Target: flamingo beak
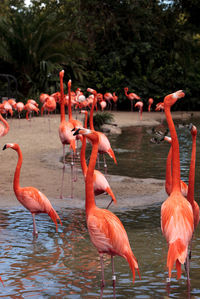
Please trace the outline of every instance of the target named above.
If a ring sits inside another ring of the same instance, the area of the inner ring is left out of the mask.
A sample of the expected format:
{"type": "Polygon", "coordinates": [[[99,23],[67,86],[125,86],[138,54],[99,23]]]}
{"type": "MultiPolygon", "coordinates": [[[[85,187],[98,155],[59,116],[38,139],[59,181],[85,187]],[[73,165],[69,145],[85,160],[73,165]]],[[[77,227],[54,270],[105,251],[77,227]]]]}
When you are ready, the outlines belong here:
{"type": "Polygon", "coordinates": [[[3,150],[5,150],[7,147],[6,143],[2,149],[3,150]]]}
{"type": "Polygon", "coordinates": [[[78,135],[80,130],[82,130],[80,128],[76,130],[73,134],[73,136],[78,135]]]}

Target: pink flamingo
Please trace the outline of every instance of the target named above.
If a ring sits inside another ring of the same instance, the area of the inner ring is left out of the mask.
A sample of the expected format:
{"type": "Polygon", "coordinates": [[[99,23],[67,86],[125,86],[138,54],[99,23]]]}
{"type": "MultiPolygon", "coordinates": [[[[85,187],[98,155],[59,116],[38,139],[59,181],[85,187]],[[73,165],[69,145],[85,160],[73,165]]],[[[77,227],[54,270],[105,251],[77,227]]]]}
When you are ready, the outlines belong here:
{"type": "Polygon", "coordinates": [[[138,101],[137,103],[136,101],[135,107],[138,107],[139,108],[139,112],[140,120],[142,120],[143,104],[143,102],[142,101],[138,101]]]}
{"type": "Polygon", "coordinates": [[[39,108],[38,108],[33,104],[30,102],[29,103],[27,102],[24,107],[24,110],[28,111],[26,113],[26,119],[29,120],[31,119],[28,117],[31,117],[31,114],[34,110],[38,115],[39,111],[39,108]]]}
{"type": "Polygon", "coordinates": [[[3,150],[10,148],[16,151],[18,155],[18,160],[15,172],[13,184],[14,191],[16,196],[18,200],[25,208],[31,212],[33,219],[33,235],[37,237],[38,233],[36,227],[35,219],[35,215],[40,213],[44,213],[48,214],[56,226],[56,233],[57,231],[57,221],[58,219],[61,225],[62,225],[60,218],[57,213],[52,206],[50,202],[46,196],[41,192],[37,189],[33,187],[27,187],[21,188],[19,183],[20,179],[20,172],[22,164],[23,159],[21,150],[18,144],[13,143],[9,143],[4,145],[3,150]]]}
{"type": "MultiPolygon", "coordinates": [[[[116,204],[116,199],[110,186],[107,180],[103,174],[99,171],[98,170],[94,170],[93,182],[94,192],[95,195],[99,195],[106,192],[108,194],[109,194],[112,199],[107,208],[109,207],[112,202],[115,202],[116,204]]],[[[80,156],[81,162],[82,171],[84,176],[84,178],[86,178],[87,170],[88,169],[85,157],[86,145],[86,136],[83,135],[82,142],[81,152],[80,156]]],[[[85,114],[85,122],[84,127],[87,128],[87,122],[88,112],[85,110],[81,110],[81,113],[85,114]]]]}
{"type": "Polygon", "coordinates": [[[48,117],[49,129],[49,133],[50,131],[50,121],[49,114],[54,111],[56,110],[56,101],[54,97],[52,96],[50,96],[46,98],[44,103],[41,109],[41,116],[43,116],[43,113],[45,109],[48,113],[48,117]]]}
{"type": "Polygon", "coordinates": [[[140,98],[137,94],[133,93],[129,93],[128,95],[128,87],[125,87],[124,89],[126,97],[131,101],[131,111],[133,111],[133,100],[140,100],[140,98]]]}
{"type": "Polygon", "coordinates": [[[93,183],[94,170],[96,162],[98,152],[98,148],[99,136],[98,132],[85,129],[79,129],[73,134],[81,134],[86,136],[92,144],[92,151],[87,172],[86,176],[85,185],[86,199],[85,203],[86,213],[86,218],[87,226],[89,233],[91,241],[98,251],[100,257],[100,261],[102,273],[101,292],[102,292],[105,285],[104,272],[103,258],[103,254],[107,254],[111,256],[112,264],[112,268],[113,290],[115,296],[115,285],[116,277],[114,271],[114,256],[117,255],[122,257],[128,262],[132,272],[133,276],[133,284],[135,279],[135,270],[136,268],[140,277],[138,263],[131,249],[127,234],[125,230],[123,225],[117,216],[110,211],[106,209],[101,209],[96,206],[94,194],[93,183]]]}
{"type": "Polygon", "coordinates": [[[179,144],[174,124],[172,118],[170,109],[173,104],[180,98],[184,97],[184,94],[182,90],[177,91],[177,92],[167,95],[164,100],[164,105],[165,113],[172,140],[172,190],[170,195],[161,206],[161,228],[169,246],[167,260],[167,264],[169,280],[170,282],[171,273],[174,263],[176,263],[177,275],[177,279],[179,279],[181,275],[181,264],[184,264],[186,261],[186,266],[188,286],[190,289],[189,270],[188,247],[190,243],[193,234],[194,226],[194,222],[193,213],[191,205],[186,198],[182,195],[180,185],[180,169],[179,148],[179,144]]]}
{"type": "MultiPolygon", "coordinates": [[[[60,109],[60,116],[59,135],[60,139],[63,146],[63,169],[61,183],[61,188],[60,197],[62,200],[63,196],[63,184],[64,180],[65,164],[65,145],[69,145],[71,150],[73,151],[73,155],[75,154],[76,150],[76,145],[75,143],[76,139],[73,135],[72,130],[74,128],[73,124],[69,121],[65,121],[65,113],[64,94],[63,80],[64,76],[64,70],[63,70],[59,72],[60,80],[60,90],[61,94],[60,109]]],[[[73,159],[72,157],[71,168],[71,197],[73,197],[73,159]]]]}
{"type": "Polygon", "coordinates": [[[118,97],[114,91],[113,93],[113,99],[114,105],[114,109],[117,110],[117,105],[118,97]]]}
{"type": "MultiPolygon", "coordinates": [[[[97,133],[99,136],[98,152],[101,154],[103,154],[104,160],[104,168],[107,169],[107,165],[106,163],[104,154],[107,153],[114,161],[116,165],[117,163],[115,156],[115,155],[112,149],[109,141],[105,134],[104,134],[101,132],[97,132],[97,133]]],[[[93,130],[94,130],[93,120],[93,116],[94,106],[96,105],[97,97],[97,92],[94,90],[89,88],[86,90],[94,95],[94,98],[90,113],[90,120],[89,118],[90,125],[90,129],[93,130]]]]}
{"type": "Polygon", "coordinates": [[[109,103],[110,111],[111,109],[112,105],[111,102],[112,98],[113,100],[113,95],[109,92],[108,92],[104,94],[104,100],[108,102],[109,103]]]}
{"type": "Polygon", "coordinates": [[[0,123],[0,137],[5,136],[8,132],[10,128],[9,124],[8,123],[3,117],[0,113],[0,120],[1,120],[3,124],[0,123]]]}
{"type": "Polygon", "coordinates": [[[15,106],[16,111],[17,109],[18,114],[18,118],[20,118],[21,113],[24,109],[24,105],[25,106],[23,102],[17,102],[15,106]]]}
{"type": "Polygon", "coordinates": [[[153,103],[154,102],[152,98],[149,98],[148,103],[148,112],[152,111],[151,110],[151,107],[153,103]]]}

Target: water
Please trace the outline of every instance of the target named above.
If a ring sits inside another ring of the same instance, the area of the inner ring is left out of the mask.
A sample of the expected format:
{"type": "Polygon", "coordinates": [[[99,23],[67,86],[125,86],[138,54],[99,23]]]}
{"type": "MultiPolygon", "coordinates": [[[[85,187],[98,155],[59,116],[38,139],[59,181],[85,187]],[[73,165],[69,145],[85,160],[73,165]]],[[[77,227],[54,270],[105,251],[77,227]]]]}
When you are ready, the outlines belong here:
{"type": "MultiPolygon", "coordinates": [[[[32,239],[32,218],[29,212],[21,208],[0,211],[1,231],[0,238],[1,248],[0,273],[6,287],[0,286],[0,298],[7,298],[99,298],[101,273],[99,260],[97,252],[90,242],[85,223],[85,211],[80,209],[63,209],[58,211],[63,223],[63,228],[59,227],[58,233],[55,232],[55,226],[47,215],[38,215],[36,218],[39,235],[37,240],[32,239]]],[[[166,283],[167,272],[166,266],[167,245],[160,228],[160,205],[155,205],[142,209],[135,209],[121,213],[116,213],[123,223],[128,234],[133,251],[138,260],[141,274],[141,280],[136,276],[135,285],[132,284],[132,275],[127,263],[123,258],[115,257],[115,269],[117,278],[116,289],[116,298],[167,298],[166,283]]],[[[128,176],[141,177],[165,178],[165,167],[166,157],[170,146],[165,143],[157,145],[149,142],[151,136],[147,128],[126,128],[121,136],[113,137],[111,141],[118,161],[118,166],[112,166],[109,159],[109,172],[128,176]]],[[[191,298],[200,298],[200,286],[199,282],[200,272],[200,232],[198,227],[193,243],[191,267],[191,298]]],[[[183,180],[188,181],[188,168],[191,150],[191,135],[186,129],[178,129],[180,144],[181,174],[183,180]]],[[[182,278],[177,282],[174,271],[171,286],[170,298],[188,298],[185,273],[183,269],[182,278]]],[[[103,298],[113,298],[111,262],[109,257],[105,255],[105,276],[106,284],[103,294],[103,298]]],[[[197,141],[196,188],[195,197],[199,204],[199,140],[197,141]]],[[[193,120],[194,124],[199,124],[193,120]]]]}

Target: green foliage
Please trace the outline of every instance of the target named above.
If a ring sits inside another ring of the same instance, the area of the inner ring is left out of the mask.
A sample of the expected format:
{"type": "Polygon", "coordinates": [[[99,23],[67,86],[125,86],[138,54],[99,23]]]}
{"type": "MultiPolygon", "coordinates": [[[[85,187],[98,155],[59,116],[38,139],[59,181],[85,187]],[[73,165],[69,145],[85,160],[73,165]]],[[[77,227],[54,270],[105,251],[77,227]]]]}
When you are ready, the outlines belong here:
{"type": "Polygon", "coordinates": [[[37,98],[41,92],[51,93],[59,89],[59,70],[65,69],[65,80],[72,79],[74,90],[78,87],[85,91],[90,86],[103,94],[115,91],[119,98],[117,106],[126,109],[130,109],[130,103],[125,97],[123,87],[128,86],[130,91],[138,93],[146,104],[149,97],[161,101],[165,95],[179,89],[187,90],[188,95],[185,99],[186,106],[178,106],[184,109],[200,109],[199,99],[198,101],[200,81],[200,32],[199,13],[200,5],[198,0],[175,0],[170,2],[155,0],[104,0],[32,0],[31,7],[25,7],[23,0],[4,0],[0,5],[0,73],[9,73],[17,77],[19,86],[19,96],[37,98]]]}
{"type": "MultiPolygon", "coordinates": [[[[110,124],[113,120],[114,118],[112,114],[108,112],[104,111],[105,112],[96,113],[93,118],[93,121],[95,130],[100,130],[102,125],[106,124],[110,124]]],[[[88,122],[88,127],[89,125],[89,120],[88,122]]]]}

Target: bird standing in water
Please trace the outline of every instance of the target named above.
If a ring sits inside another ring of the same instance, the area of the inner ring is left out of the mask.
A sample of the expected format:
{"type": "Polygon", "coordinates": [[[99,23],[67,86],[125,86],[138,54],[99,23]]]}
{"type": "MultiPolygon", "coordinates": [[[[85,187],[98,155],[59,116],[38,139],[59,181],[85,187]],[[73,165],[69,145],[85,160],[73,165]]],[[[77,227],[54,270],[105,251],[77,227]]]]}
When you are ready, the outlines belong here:
{"type": "Polygon", "coordinates": [[[61,225],[62,225],[60,218],[57,213],[52,206],[50,202],[46,196],[41,192],[37,189],[33,187],[20,187],[20,182],[19,184],[20,177],[20,173],[23,159],[21,150],[18,144],[14,143],[9,143],[4,145],[3,150],[10,148],[14,150],[18,153],[18,160],[14,176],[13,187],[16,196],[19,202],[27,209],[31,212],[33,219],[33,235],[37,237],[38,233],[36,227],[35,218],[35,214],[44,213],[48,214],[56,226],[56,232],[57,230],[57,221],[58,219],[61,225]]]}
{"type": "Polygon", "coordinates": [[[176,101],[185,96],[182,90],[177,91],[177,92],[167,95],[164,100],[164,105],[165,113],[172,140],[172,190],[170,195],[161,206],[161,228],[164,235],[167,241],[168,245],[167,267],[168,269],[168,280],[170,281],[171,277],[171,273],[174,263],[176,264],[177,276],[178,280],[181,276],[181,264],[186,263],[187,279],[188,285],[188,289],[190,288],[189,269],[188,247],[190,243],[193,234],[194,226],[194,221],[192,207],[188,200],[183,196],[181,192],[180,181],[180,167],[179,148],[179,144],[177,135],[170,111],[171,107],[176,101]]]}
{"type": "Polygon", "coordinates": [[[132,271],[133,277],[133,284],[135,279],[135,270],[136,268],[140,277],[138,263],[131,249],[129,242],[128,237],[123,225],[117,216],[110,211],[105,209],[101,209],[96,206],[93,185],[93,178],[94,172],[98,151],[99,136],[97,132],[92,130],[84,129],[79,129],[73,134],[80,134],[84,135],[89,139],[92,144],[92,150],[88,167],[85,183],[86,201],[85,200],[86,216],[86,220],[89,233],[91,241],[98,251],[100,256],[100,259],[102,275],[101,290],[105,285],[104,274],[103,255],[105,253],[111,256],[112,263],[113,285],[114,295],[115,293],[115,281],[116,279],[114,271],[114,256],[117,255],[122,257],[126,259],[132,271]]]}

